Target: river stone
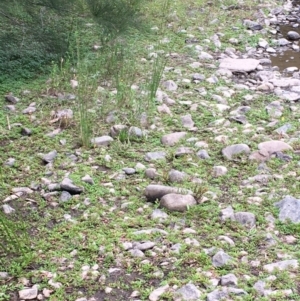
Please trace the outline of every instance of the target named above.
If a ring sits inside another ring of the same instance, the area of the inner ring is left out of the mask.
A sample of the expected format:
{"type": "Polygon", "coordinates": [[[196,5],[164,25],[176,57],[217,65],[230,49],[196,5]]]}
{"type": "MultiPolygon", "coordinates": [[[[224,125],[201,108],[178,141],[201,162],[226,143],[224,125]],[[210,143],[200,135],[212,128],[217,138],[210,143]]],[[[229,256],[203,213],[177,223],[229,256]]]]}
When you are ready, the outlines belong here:
{"type": "Polygon", "coordinates": [[[251,228],[255,227],[256,223],[256,219],[254,214],[249,212],[238,212],[234,214],[234,219],[241,224],[247,227],[247,228],[251,228]]]}
{"type": "Polygon", "coordinates": [[[270,155],[276,152],[281,152],[287,150],[292,150],[292,147],[286,143],[282,141],[278,141],[274,140],[272,141],[268,141],[258,144],[258,149],[261,151],[265,151],[269,153],[269,155],[270,155]]]}
{"type": "Polygon", "coordinates": [[[60,202],[65,202],[71,199],[72,197],[72,195],[67,191],[62,191],[60,198],[60,202]]]}
{"type": "Polygon", "coordinates": [[[179,141],[185,137],[187,133],[185,132],[177,132],[173,133],[164,135],[161,139],[162,144],[166,145],[167,146],[172,146],[179,142],[179,141]]]}
{"type": "Polygon", "coordinates": [[[214,267],[221,267],[229,263],[232,259],[230,256],[223,251],[221,250],[214,255],[212,259],[212,263],[214,267]]]}
{"type": "Polygon", "coordinates": [[[38,292],[38,286],[35,285],[31,288],[24,289],[19,291],[19,298],[22,300],[29,300],[36,299],[38,292]]]}
{"type": "Polygon", "coordinates": [[[219,68],[222,69],[227,69],[233,72],[249,72],[253,71],[257,68],[259,64],[259,60],[253,59],[240,59],[224,58],[226,59],[222,59],[219,68]]]}
{"type": "Polygon", "coordinates": [[[158,199],[160,199],[165,195],[175,193],[181,193],[191,194],[191,191],[186,190],[176,187],[167,186],[161,185],[148,185],[145,190],[144,193],[144,194],[148,201],[154,201],[158,199]]]}
{"type": "Polygon", "coordinates": [[[185,285],[176,291],[174,295],[174,301],[186,301],[199,300],[201,295],[201,293],[200,291],[194,284],[190,283],[185,285]]]}
{"type": "Polygon", "coordinates": [[[158,151],[156,152],[150,152],[146,153],[145,158],[144,156],[145,161],[149,162],[152,161],[160,160],[165,159],[166,153],[167,152],[162,151],[158,151]]]}
{"type": "Polygon", "coordinates": [[[300,199],[297,199],[291,196],[287,196],[279,202],[275,203],[274,205],[280,209],[279,216],[279,220],[282,221],[290,220],[294,223],[300,223],[300,199]]]}
{"type": "Polygon", "coordinates": [[[214,166],[213,169],[213,174],[215,177],[219,177],[225,175],[227,172],[228,171],[226,167],[224,166],[214,166]]]}
{"type": "Polygon", "coordinates": [[[149,296],[149,300],[152,301],[156,301],[160,300],[160,296],[168,291],[169,287],[168,283],[167,285],[160,287],[151,292],[149,296]]]}
{"type": "Polygon", "coordinates": [[[229,160],[230,160],[234,159],[232,157],[239,154],[243,153],[247,154],[250,153],[250,148],[245,144],[234,144],[236,145],[232,145],[228,146],[222,150],[222,153],[225,158],[229,160]]]}
{"type": "Polygon", "coordinates": [[[224,286],[237,286],[238,281],[237,277],[233,274],[228,274],[221,277],[221,285],[224,286]]]}
{"type": "Polygon", "coordinates": [[[171,211],[178,211],[182,212],[187,210],[188,207],[196,205],[197,203],[193,196],[191,195],[185,195],[173,193],[172,193],[164,195],[161,199],[160,204],[162,207],[166,208],[171,211]]]}
{"type": "Polygon", "coordinates": [[[293,40],[299,40],[300,38],[300,36],[298,32],[294,31],[289,31],[287,34],[288,39],[293,40]]]}
{"type": "Polygon", "coordinates": [[[283,260],[285,261],[280,261],[275,263],[269,264],[263,266],[263,269],[270,273],[274,272],[277,269],[282,271],[291,269],[294,270],[298,269],[298,260],[283,260]]]}
{"type": "Polygon", "coordinates": [[[131,256],[135,257],[139,257],[141,258],[145,256],[145,255],[141,250],[135,249],[131,249],[127,251],[131,254],[131,256]]]}
{"type": "Polygon", "coordinates": [[[102,136],[100,137],[96,137],[91,139],[91,143],[97,146],[108,146],[113,140],[113,138],[109,136],[102,136]]]}
{"type": "Polygon", "coordinates": [[[209,159],[210,157],[207,151],[205,150],[200,150],[196,153],[197,157],[199,157],[201,159],[209,159]]]}
{"type": "Polygon", "coordinates": [[[154,209],[151,215],[151,219],[157,219],[161,222],[168,218],[168,214],[165,212],[159,209],[154,209]]]}
{"type": "Polygon", "coordinates": [[[82,193],[84,189],[73,184],[72,180],[68,179],[70,178],[65,178],[60,184],[61,189],[67,191],[72,194],[78,194],[82,193]]]}
{"type": "Polygon", "coordinates": [[[158,177],[159,175],[156,169],[154,168],[149,168],[145,170],[145,176],[151,179],[154,179],[158,177]]]}

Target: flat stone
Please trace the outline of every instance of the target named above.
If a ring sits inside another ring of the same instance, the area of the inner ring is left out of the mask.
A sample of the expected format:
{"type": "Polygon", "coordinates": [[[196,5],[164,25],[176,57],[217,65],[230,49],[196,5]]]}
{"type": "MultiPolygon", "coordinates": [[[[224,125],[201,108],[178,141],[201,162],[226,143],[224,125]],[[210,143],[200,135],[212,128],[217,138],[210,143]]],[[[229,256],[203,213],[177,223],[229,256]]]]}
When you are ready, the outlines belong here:
{"type": "Polygon", "coordinates": [[[164,195],[161,199],[160,204],[162,207],[166,208],[171,211],[181,211],[181,212],[185,211],[189,208],[188,207],[196,205],[197,203],[193,196],[191,195],[185,195],[173,193],[172,193],[164,195]]]}
{"type": "Polygon", "coordinates": [[[31,288],[24,289],[19,291],[19,298],[23,300],[31,300],[36,298],[38,294],[38,287],[36,286],[34,286],[31,288]]]}
{"type": "Polygon", "coordinates": [[[163,235],[168,235],[168,232],[161,229],[155,228],[151,228],[149,229],[139,230],[132,233],[135,235],[141,235],[148,234],[159,233],[163,235]]]}
{"type": "Polygon", "coordinates": [[[287,196],[279,202],[275,203],[274,205],[280,209],[279,216],[279,220],[282,221],[290,220],[294,223],[300,223],[300,199],[297,199],[291,196],[287,196]]]}
{"type": "Polygon", "coordinates": [[[234,219],[238,222],[244,226],[248,228],[252,228],[255,227],[256,223],[256,219],[254,214],[249,212],[238,212],[234,214],[234,219]]]}
{"type": "Polygon", "coordinates": [[[233,72],[249,72],[253,71],[257,68],[259,64],[259,60],[253,59],[237,59],[227,58],[221,60],[219,68],[221,69],[225,69],[229,70],[233,72]]]}
{"type": "Polygon", "coordinates": [[[136,170],[133,168],[123,168],[122,170],[126,173],[124,174],[131,175],[136,173],[136,170]]]}
{"type": "Polygon", "coordinates": [[[165,212],[159,209],[154,209],[151,215],[151,219],[159,219],[157,220],[162,221],[168,218],[168,214],[165,212]]]}
{"type": "Polygon", "coordinates": [[[187,133],[185,132],[177,132],[173,133],[164,135],[161,139],[162,144],[166,145],[167,146],[172,146],[179,142],[179,141],[185,137],[187,133]]]}
{"type": "Polygon", "coordinates": [[[275,271],[277,269],[281,271],[293,269],[291,270],[297,270],[298,268],[298,260],[283,260],[285,261],[281,261],[274,263],[268,264],[263,266],[264,270],[265,270],[270,273],[275,271]]]}
{"type": "Polygon", "coordinates": [[[97,146],[108,146],[113,140],[113,138],[109,136],[102,136],[100,137],[92,138],[91,141],[91,143],[97,146]]]}
{"type": "Polygon", "coordinates": [[[79,194],[83,192],[85,190],[81,187],[79,187],[73,184],[73,181],[68,178],[64,178],[60,185],[60,186],[62,190],[65,190],[71,193],[72,194],[79,194]]]}
{"type": "Polygon", "coordinates": [[[258,149],[261,150],[268,152],[270,154],[274,154],[272,153],[288,150],[292,150],[292,147],[286,143],[282,141],[272,140],[273,141],[269,141],[263,142],[258,145],[258,149]]]}
{"type": "Polygon", "coordinates": [[[216,301],[223,300],[228,297],[228,292],[226,290],[222,290],[218,289],[211,292],[212,293],[207,294],[206,300],[209,301],[216,301]]]}
{"type": "Polygon", "coordinates": [[[200,291],[194,284],[190,283],[185,285],[179,289],[174,293],[174,301],[189,301],[196,300],[196,301],[200,299],[201,293],[200,291]]]}
{"type": "Polygon", "coordinates": [[[137,249],[131,249],[127,251],[132,255],[130,256],[137,257],[141,258],[145,256],[145,254],[141,251],[137,249]]]}
{"type": "Polygon", "coordinates": [[[134,243],[133,245],[134,249],[137,249],[143,251],[151,249],[156,245],[155,243],[150,241],[145,241],[147,242],[139,243],[134,243]]]}
{"type": "Polygon", "coordinates": [[[194,153],[193,149],[189,147],[180,147],[176,150],[175,155],[175,157],[180,157],[185,155],[192,154],[194,153]]]}
{"type": "Polygon", "coordinates": [[[160,296],[167,292],[169,288],[169,287],[168,283],[167,285],[160,287],[151,292],[149,296],[149,300],[152,301],[156,301],[160,300],[160,296]]]}
{"type": "Polygon", "coordinates": [[[235,159],[233,157],[240,154],[246,154],[250,153],[250,149],[248,145],[244,144],[234,144],[236,145],[232,145],[228,146],[222,150],[222,153],[225,158],[229,160],[235,159]]]}
{"type": "Polygon", "coordinates": [[[212,259],[212,263],[214,267],[221,267],[229,263],[232,259],[228,254],[221,250],[214,255],[212,259]]]}
{"type": "Polygon", "coordinates": [[[145,161],[149,162],[152,161],[160,160],[164,160],[166,155],[166,152],[162,151],[158,151],[156,152],[150,152],[146,153],[145,158],[144,156],[145,161]]]}

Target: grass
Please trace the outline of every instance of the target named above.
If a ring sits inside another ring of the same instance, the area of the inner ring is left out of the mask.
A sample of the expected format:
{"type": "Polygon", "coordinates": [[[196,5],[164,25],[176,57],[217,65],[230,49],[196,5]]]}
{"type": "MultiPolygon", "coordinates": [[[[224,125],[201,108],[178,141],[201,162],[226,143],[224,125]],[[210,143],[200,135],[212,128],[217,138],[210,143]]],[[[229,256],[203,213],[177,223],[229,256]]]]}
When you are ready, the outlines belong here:
{"type": "MultiPolygon", "coordinates": [[[[228,87],[234,90],[234,94],[226,99],[232,110],[241,105],[246,94],[257,94],[252,91],[236,91],[233,83],[220,80],[215,86],[206,82],[185,84],[181,79],[191,79],[196,72],[209,77],[215,72],[204,65],[195,70],[188,66],[199,59],[195,46],[188,47],[184,40],[193,35],[205,51],[217,54],[219,50],[210,42],[203,41],[220,31],[221,51],[232,46],[229,41],[233,36],[241,41],[235,48],[244,53],[246,45],[255,46],[260,36],[251,36],[246,33],[240,19],[252,15],[255,8],[253,3],[245,1],[245,9],[227,10],[221,7],[233,5],[236,1],[213,1],[211,5],[203,1],[163,1],[153,0],[146,3],[143,11],[154,30],[140,36],[134,29],[125,39],[119,39],[95,51],[92,46],[99,43],[94,26],[78,28],[76,52],[52,68],[51,82],[41,84],[37,81],[12,92],[22,100],[16,106],[17,112],[2,110],[0,114],[0,128],[1,163],[11,158],[16,158],[15,166],[2,168],[0,187],[3,200],[12,194],[12,188],[24,186],[33,187],[34,192],[7,203],[17,210],[14,216],[0,214],[0,233],[9,244],[2,247],[0,271],[8,272],[9,277],[0,281],[0,301],[13,300],[15,294],[25,286],[18,279],[25,278],[29,280],[28,287],[39,283],[41,292],[44,288],[53,290],[48,300],[75,300],[84,296],[111,301],[128,300],[133,291],[138,291],[138,299],[147,300],[154,289],[166,284],[179,287],[192,281],[203,293],[200,300],[205,300],[206,294],[215,289],[209,281],[233,272],[239,280],[238,286],[248,293],[242,300],[299,300],[299,274],[292,278],[288,272],[276,272],[276,279],[267,284],[272,290],[293,289],[293,296],[268,298],[259,296],[253,288],[254,283],[270,276],[262,268],[263,264],[279,261],[278,253],[286,253],[299,260],[299,225],[277,222],[278,210],[272,204],[289,194],[299,198],[298,171],[298,158],[291,152],[293,159],[288,163],[275,158],[267,162],[268,173],[282,176],[263,183],[248,180],[260,173],[258,164],[240,156],[233,161],[225,161],[220,151],[229,144],[246,143],[253,150],[257,150],[257,144],[268,139],[282,139],[273,131],[288,121],[294,126],[289,133],[293,137],[297,136],[299,112],[292,114],[287,105],[278,124],[269,129],[264,126],[273,120],[265,111],[265,106],[278,98],[273,95],[261,94],[250,103],[251,110],[245,114],[254,131],[245,133],[245,126],[232,122],[225,126],[211,126],[215,120],[230,117],[230,112],[218,112],[211,105],[216,103],[210,96],[214,94],[222,95],[220,87],[228,87]],[[199,204],[184,212],[170,212],[161,208],[169,216],[163,221],[153,220],[150,215],[160,204],[145,202],[142,191],[151,183],[175,186],[192,190],[199,204]],[[184,130],[179,117],[190,113],[198,131],[188,133],[187,137],[206,142],[210,160],[201,160],[194,154],[199,150],[193,142],[183,142],[165,149],[159,141],[164,134],[184,130]],[[60,193],[46,198],[41,194],[48,191],[48,182],[60,183],[67,174],[77,185],[84,187],[84,194],[74,195],[68,202],[60,203],[60,193]],[[122,130],[109,147],[90,146],[90,138],[109,134],[111,125],[139,126],[147,135],[139,139],[131,136],[128,130],[122,130]],[[256,215],[256,228],[249,231],[236,222],[220,222],[220,211],[230,205],[236,211],[250,211],[256,215]],[[170,79],[178,82],[178,91],[166,93],[176,102],[170,108],[172,116],[157,113],[156,93],[162,82],[170,79]],[[210,256],[204,252],[211,247],[222,249],[235,259],[234,267],[213,268],[210,256]],[[123,247],[123,243],[153,241],[156,247],[144,252],[144,258],[133,257],[123,247]],[[138,163],[155,168],[160,176],[152,181],[141,172],[124,176],[123,167],[135,168],[138,163]],[[71,108],[75,117],[64,127],[57,123],[50,123],[51,112],[71,108]],[[272,214],[276,219],[275,226],[277,245],[267,249],[265,238],[269,224],[266,214],[272,214]],[[166,160],[148,163],[144,159],[145,153],[160,150],[167,151],[166,160]],[[188,178],[181,183],[169,183],[169,172],[172,168],[185,172],[188,178]],[[39,159],[38,153],[47,153],[53,149],[57,150],[58,156],[49,167],[39,159]],[[213,177],[213,167],[217,165],[227,166],[228,173],[222,177],[213,177]],[[195,152],[181,157],[174,156],[178,147],[185,145],[195,152]],[[31,116],[20,113],[32,102],[36,102],[37,111],[31,116]],[[157,232],[137,235],[135,231],[156,228],[169,232],[165,235],[157,232]],[[18,123],[33,130],[32,136],[22,136],[18,123]],[[75,94],[75,99],[59,99],[52,96],[59,94],[75,94]],[[191,111],[190,106],[178,103],[187,100],[198,105],[197,111],[191,111]],[[81,178],[87,174],[93,178],[94,185],[83,182],[81,178]],[[284,241],[288,235],[294,236],[297,242],[288,244],[284,241]],[[53,138],[45,135],[58,128],[62,130],[53,138]],[[208,96],[201,96],[194,88],[205,88],[208,96]],[[233,247],[219,237],[226,236],[234,241],[233,247]],[[179,254],[171,249],[176,244],[181,244],[179,254]],[[78,80],[78,87],[72,89],[70,80],[78,80]],[[228,136],[225,142],[215,140],[220,135],[228,136]],[[261,197],[261,204],[252,203],[253,197],[261,197]],[[147,123],[140,125],[141,116],[147,116],[147,123]],[[196,233],[184,233],[185,228],[192,228],[196,233]],[[189,239],[197,239],[198,246],[190,243],[189,239]],[[253,266],[254,259],[261,261],[258,267],[253,266]],[[258,126],[265,128],[262,132],[255,132],[258,126]],[[22,94],[25,88],[31,90],[30,94],[22,94]],[[89,266],[88,273],[83,273],[84,266],[89,266]],[[108,287],[112,288],[112,293],[105,293],[108,287]],[[53,282],[58,283],[59,289],[52,286],[53,282]],[[249,281],[242,275],[250,275],[249,281]]],[[[174,293],[172,289],[164,294],[164,300],[172,300],[174,293]]],[[[299,139],[291,143],[294,149],[299,149],[299,139]]],[[[232,296],[232,300],[240,300],[238,296],[232,296]]]]}

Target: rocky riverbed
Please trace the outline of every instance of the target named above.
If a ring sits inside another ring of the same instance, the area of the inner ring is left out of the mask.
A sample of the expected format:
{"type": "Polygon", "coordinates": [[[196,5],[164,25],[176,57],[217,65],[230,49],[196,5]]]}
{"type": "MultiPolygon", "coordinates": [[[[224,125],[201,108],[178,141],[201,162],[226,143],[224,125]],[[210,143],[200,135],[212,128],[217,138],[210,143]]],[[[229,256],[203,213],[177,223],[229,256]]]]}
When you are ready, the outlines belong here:
{"type": "MultiPolygon", "coordinates": [[[[65,300],[88,301],[113,300],[208,300],[300,300],[299,250],[300,196],[300,128],[299,14],[300,6],[287,2],[280,6],[270,3],[258,7],[251,19],[244,19],[242,23],[244,34],[250,37],[260,34],[256,43],[238,51],[241,42],[237,37],[226,40],[231,46],[222,49],[224,34],[218,31],[204,41],[197,38],[197,34],[181,29],[185,42],[182,52],[170,52],[162,80],[156,95],[157,106],[155,120],[146,126],[115,123],[113,118],[107,117],[106,131],[90,140],[93,146],[91,150],[75,147],[68,129],[54,128],[53,123],[41,127],[43,115],[43,99],[32,102],[23,96],[6,95],[4,106],[9,115],[21,116],[25,123],[9,124],[9,130],[18,129],[20,136],[1,140],[5,170],[15,182],[8,183],[10,192],[2,198],[2,207],[5,214],[14,216],[23,214],[29,207],[42,221],[35,222],[32,237],[40,230],[46,238],[44,243],[35,242],[31,248],[38,258],[25,276],[16,278],[3,267],[0,268],[0,282],[17,284],[18,289],[11,300],[65,300]],[[285,65],[275,66],[276,60],[284,51],[295,57],[285,65]],[[282,25],[292,27],[283,37],[279,32],[282,25]],[[34,141],[42,137],[46,141],[44,147],[37,146],[34,141]],[[31,145],[32,150],[22,162],[22,156],[31,145]],[[122,134],[126,136],[128,143],[120,142],[122,134]],[[72,297],[68,297],[68,287],[71,287],[72,297]],[[65,232],[65,238],[55,238],[65,232]],[[46,230],[38,229],[40,223],[46,230]]],[[[73,119],[73,102],[77,93],[66,94],[57,96],[61,103],[51,118],[58,124],[73,119]]],[[[241,5],[223,7],[225,11],[244,9],[241,5]]],[[[155,54],[151,53],[143,60],[149,60],[155,54]]],[[[206,28],[196,28],[200,33],[206,28]]]]}

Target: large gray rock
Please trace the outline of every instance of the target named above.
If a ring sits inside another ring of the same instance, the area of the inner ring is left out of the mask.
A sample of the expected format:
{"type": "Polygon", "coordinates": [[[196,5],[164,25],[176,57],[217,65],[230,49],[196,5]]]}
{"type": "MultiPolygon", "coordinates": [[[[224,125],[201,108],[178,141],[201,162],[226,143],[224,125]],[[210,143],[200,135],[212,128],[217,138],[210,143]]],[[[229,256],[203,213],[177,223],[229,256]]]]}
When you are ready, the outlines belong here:
{"type": "Polygon", "coordinates": [[[35,285],[31,288],[24,289],[19,291],[19,296],[21,300],[29,300],[36,299],[38,292],[38,286],[35,285]]]}
{"type": "Polygon", "coordinates": [[[246,154],[250,153],[250,148],[245,144],[234,144],[236,145],[232,145],[228,146],[222,150],[222,153],[225,158],[229,160],[235,159],[234,158],[234,156],[241,154],[246,154]]]}
{"type": "Polygon", "coordinates": [[[161,198],[160,205],[172,211],[181,211],[181,212],[185,211],[189,208],[188,207],[196,205],[197,203],[193,196],[191,195],[185,195],[173,193],[169,193],[171,194],[167,194],[161,198]]]}
{"type": "Polygon", "coordinates": [[[219,68],[222,69],[227,69],[233,72],[249,72],[253,71],[257,68],[259,64],[259,60],[253,59],[240,59],[224,58],[226,59],[222,59],[219,68]]]}
{"type": "Polygon", "coordinates": [[[284,270],[288,270],[292,269],[293,270],[297,270],[299,265],[297,260],[283,260],[285,261],[280,261],[275,263],[269,264],[263,266],[264,270],[270,273],[278,269],[279,270],[283,271],[284,270]]]}
{"type": "Polygon", "coordinates": [[[275,203],[274,205],[280,209],[279,216],[279,220],[282,221],[290,220],[294,223],[299,223],[300,221],[300,200],[295,198],[291,196],[287,196],[279,202],[275,203]]]}
{"type": "Polygon", "coordinates": [[[144,193],[144,194],[148,201],[154,201],[158,199],[160,200],[164,195],[175,193],[181,193],[191,194],[192,192],[187,190],[181,189],[177,187],[173,187],[161,185],[148,185],[145,190],[144,193]]]}
{"type": "Polygon", "coordinates": [[[166,155],[166,152],[162,151],[158,151],[156,152],[150,152],[146,153],[145,158],[144,156],[145,161],[149,162],[152,161],[160,160],[164,160],[166,155]]]}
{"type": "Polygon", "coordinates": [[[162,144],[166,145],[167,146],[172,146],[179,142],[179,141],[185,137],[187,133],[185,132],[176,132],[174,133],[168,134],[163,136],[161,139],[162,144]]]}
{"type": "Polygon", "coordinates": [[[100,137],[96,137],[91,139],[91,143],[97,146],[108,146],[113,140],[113,138],[109,136],[102,136],[100,137]]]}
{"type": "Polygon", "coordinates": [[[190,283],[185,285],[179,289],[174,293],[174,301],[187,301],[198,300],[200,299],[201,293],[200,291],[194,284],[190,283]]]}
{"type": "Polygon", "coordinates": [[[79,194],[83,192],[85,190],[81,187],[79,187],[73,184],[73,181],[68,178],[65,178],[60,184],[61,189],[67,191],[72,194],[79,194]]]}
{"type": "Polygon", "coordinates": [[[258,149],[261,151],[265,151],[269,153],[270,154],[272,154],[276,152],[281,152],[287,150],[292,150],[292,147],[286,143],[282,141],[272,140],[273,141],[268,141],[258,144],[258,149]]]}
{"type": "Polygon", "coordinates": [[[222,250],[221,250],[214,255],[212,259],[212,263],[214,267],[221,267],[229,263],[232,259],[229,255],[222,250]]]}
{"type": "Polygon", "coordinates": [[[300,38],[300,36],[298,32],[294,31],[290,31],[287,33],[287,37],[291,40],[299,40],[300,38]]]}
{"type": "Polygon", "coordinates": [[[234,214],[234,219],[238,222],[244,226],[248,228],[252,228],[255,227],[256,221],[255,215],[253,213],[247,212],[238,212],[234,214]]]}

